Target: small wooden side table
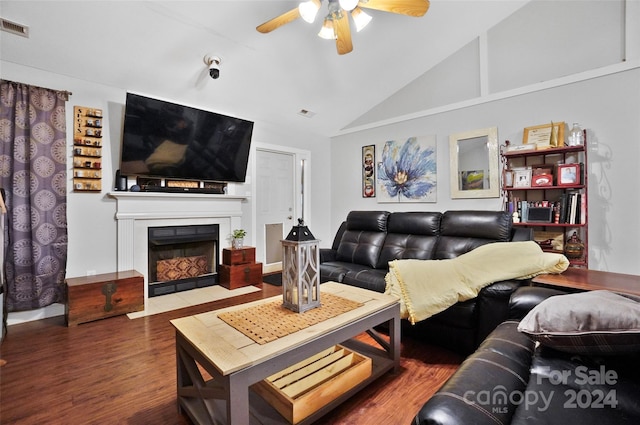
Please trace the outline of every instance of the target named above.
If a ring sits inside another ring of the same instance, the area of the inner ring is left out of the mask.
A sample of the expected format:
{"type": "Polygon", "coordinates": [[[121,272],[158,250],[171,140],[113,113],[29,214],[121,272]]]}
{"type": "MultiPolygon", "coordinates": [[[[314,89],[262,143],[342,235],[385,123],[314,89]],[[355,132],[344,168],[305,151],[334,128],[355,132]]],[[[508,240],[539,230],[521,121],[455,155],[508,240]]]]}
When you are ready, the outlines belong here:
{"type": "Polygon", "coordinates": [[[245,247],[238,249],[223,248],[223,264],[220,265],[220,285],[230,290],[251,285],[257,285],[262,283],[262,263],[255,263],[255,247],[245,247]]]}
{"type": "Polygon", "coordinates": [[[546,285],[558,287],[575,289],[587,291],[592,290],[608,290],[614,292],[636,295],[640,295],[640,276],[577,268],[570,268],[560,274],[546,274],[537,276],[532,279],[532,284],[537,285],[546,285]]]}

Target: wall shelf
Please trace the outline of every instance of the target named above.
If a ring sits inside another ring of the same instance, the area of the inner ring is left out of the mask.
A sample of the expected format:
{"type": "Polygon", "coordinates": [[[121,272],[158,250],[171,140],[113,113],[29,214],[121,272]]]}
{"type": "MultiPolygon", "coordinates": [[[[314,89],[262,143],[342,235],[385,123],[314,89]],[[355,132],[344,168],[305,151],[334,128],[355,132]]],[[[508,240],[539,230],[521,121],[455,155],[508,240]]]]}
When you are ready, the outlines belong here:
{"type": "Polygon", "coordinates": [[[546,252],[564,253],[569,259],[572,267],[588,267],[588,181],[586,132],[584,129],[585,145],[559,147],[555,148],[506,151],[507,145],[501,148],[501,160],[503,167],[503,177],[513,171],[511,184],[515,184],[515,170],[522,170],[530,175],[529,185],[524,187],[505,187],[508,179],[503,178],[503,188],[504,210],[513,214],[520,222],[514,218],[514,226],[533,228],[534,238],[546,252]],[[580,166],[574,184],[558,181],[558,170],[573,163],[580,166]],[[544,170],[552,181],[552,185],[542,186],[531,186],[536,170],[544,170]],[[571,249],[577,245],[568,244],[574,234],[582,242],[583,250],[579,255],[571,249]],[[529,222],[528,212],[533,208],[542,215],[529,222]]]}
{"type": "Polygon", "coordinates": [[[97,192],[101,191],[102,167],[102,109],[79,106],[74,106],[74,137],[73,160],[73,190],[79,192],[97,192]]]}

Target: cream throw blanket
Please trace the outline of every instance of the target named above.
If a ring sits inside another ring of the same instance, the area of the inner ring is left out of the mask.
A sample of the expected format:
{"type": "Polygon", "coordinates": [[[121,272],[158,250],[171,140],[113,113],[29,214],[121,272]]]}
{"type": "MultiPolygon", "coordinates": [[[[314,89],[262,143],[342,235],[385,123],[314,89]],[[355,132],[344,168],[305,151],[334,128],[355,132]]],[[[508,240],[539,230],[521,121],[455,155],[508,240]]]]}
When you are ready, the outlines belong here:
{"type": "Polygon", "coordinates": [[[565,256],[561,254],[543,252],[537,243],[533,241],[523,242],[499,242],[483,245],[454,259],[438,260],[394,260],[389,263],[390,270],[386,277],[386,293],[398,297],[401,303],[401,318],[407,318],[414,324],[444,310],[458,302],[475,298],[482,288],[494,282],[510,279],[525,279],[544,273],[560,273],[567,269],[569,262],[565,256]]]}

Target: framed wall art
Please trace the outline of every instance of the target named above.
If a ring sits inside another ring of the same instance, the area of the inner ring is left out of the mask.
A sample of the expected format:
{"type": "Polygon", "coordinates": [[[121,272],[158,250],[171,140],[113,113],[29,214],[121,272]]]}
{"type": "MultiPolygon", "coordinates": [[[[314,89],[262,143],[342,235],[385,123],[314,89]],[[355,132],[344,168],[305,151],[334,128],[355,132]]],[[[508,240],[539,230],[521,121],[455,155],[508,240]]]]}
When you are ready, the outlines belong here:
{"type": "Polygon", "coordinates": [[[436,202],[437,176],[436,151],[436,136],[410,137],[404,141],[391,140],[386,142],[380,150],[380,160],[377,164],[377,198],[379,203],[432,202],[436,202]]]}
{"type": "Polygon", "coordinates": [[[499,165],[497,131],[497,127],[490,128],[480,129],[453,134],[449,136],[450,171],[450,193],[452,199],[464,198],[468,199],[475,198],[499,198],[499,165]]]}
{"type": "Polygon", "coordinates": [[[362,146],[362,198],[371,198],[376,196],[375,175],[375,145],[362,146]]]}

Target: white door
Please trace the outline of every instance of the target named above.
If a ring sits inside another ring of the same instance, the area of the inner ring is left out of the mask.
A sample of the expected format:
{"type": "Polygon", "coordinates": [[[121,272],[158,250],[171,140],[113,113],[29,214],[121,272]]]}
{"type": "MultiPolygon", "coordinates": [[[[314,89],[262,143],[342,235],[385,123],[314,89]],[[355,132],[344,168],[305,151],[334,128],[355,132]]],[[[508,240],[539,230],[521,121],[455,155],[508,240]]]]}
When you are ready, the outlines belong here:
{"type": "Polygon", "coordinates": [[[293,224],[297,222],[294,197],[295,189],[295,169],[294,165],[295,155],[287,153],[256,149],[256,156],[256,257],[264,260],[263,268],[265,272],[280,270],[282,259],[282,246],[280,241],[287,236],[293,224]]]}

